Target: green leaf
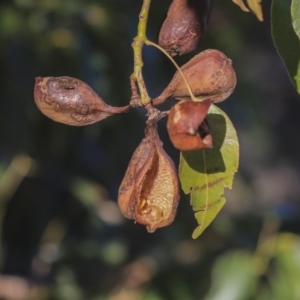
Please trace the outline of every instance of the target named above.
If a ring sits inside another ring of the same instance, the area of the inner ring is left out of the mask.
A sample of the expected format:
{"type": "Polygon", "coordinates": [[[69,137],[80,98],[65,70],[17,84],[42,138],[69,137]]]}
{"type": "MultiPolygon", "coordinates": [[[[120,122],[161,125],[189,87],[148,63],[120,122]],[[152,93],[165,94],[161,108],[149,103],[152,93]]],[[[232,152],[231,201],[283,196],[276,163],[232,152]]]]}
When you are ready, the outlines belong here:
{"type": "Polygon", "coordinates": [[[300,42],[298,37],[299,36],[299,4],[299,0],[294,0],[292,8],[292,0],[273,0],[271,12],[272,14],[271,20],[272,24],[272,34],[274,43],[277,50],[280,56],[284,62],[287,69],[290,77],[299,94],[300,92],[300,42]],[[292,22],[292,18],[291,9],[293,13],[293,19],[297,27],[298,36],[297,36],[293,27],[292,22]]]}
{"type": "Polygon", "coordinates": [[[291,12],[292,14],[292,24],[295,31],[299,39],[300,39],[300,4],[299,0],[292,0],[291,12]]]}
{"type": "Polygon", "coordinates": [[[180,157],[179,176],[182,188],[186,194],[191,193],[191,204],[195,212],[195,216],[199,225],[193,233],[192,237],[197,238],[214,219],[225,203],[225,199],[223,196],[225,186],[231,189],[235,172],[237,171],[239,159],[239,147],[236,132],[231,122],[226,114],[220,109],[212,104],[207,118],[210,126],[213,140],[213,149],[182,152],[180,157]]]}

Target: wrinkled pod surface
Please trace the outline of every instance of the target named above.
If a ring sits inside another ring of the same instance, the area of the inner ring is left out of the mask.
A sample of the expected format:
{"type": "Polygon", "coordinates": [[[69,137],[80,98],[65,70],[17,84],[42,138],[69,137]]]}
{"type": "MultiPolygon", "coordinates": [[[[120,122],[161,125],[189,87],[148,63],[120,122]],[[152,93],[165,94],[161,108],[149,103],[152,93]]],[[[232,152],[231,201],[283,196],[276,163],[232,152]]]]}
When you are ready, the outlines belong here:
{"type": "Polygon", "coordinates": [[[173,222],[175,217],[179,199],[179,184],[176,170],[173,162],[163,148],[157,132],[156,122],[152,120],[148,122],[145,132],[145,136],[135,151],[131,159],[124,177],[119,189],[118,204],[124,216],[146,226],[148,232],[153,232],[158,228],[166,226],[173,222]]]}
{"type": "Polygon", "coordinates": [[[171,56],[187,54],[195,50],[205,31],[212,5],[212,0],[173,0],[168,10],[167,16],[163,23],[159,33],[158,44],[168,52],[171,56]]]}
{"type": "Polygon", "coordinates": [[[81,126],[91,124],[99,121],[117,113],[127,112],[130,108],[129,106],[121,107],[113,107],[107,104],[94,92],[92,88],[82,81],[78,79],[66,76],[60,77],[37,77],[36,80],[34,90],[34,98],[37,106],[42,113],[54,121],[75,126],[81,126]]]}
{"type": "MultiPolygon", "coordinates": [[[[232,66],[232,62],[226,55],[219,51],[214,49],[209,49],[199,53],[180,68],[190,86],[192,93],[200,100],[210,98],[215,103],[221,102],[229,97],[233,91],[236,85],[236,75],[232,66]]],[[[160,95],[152,101],[155,106],[162,103],[168,98],[175,98],[179,100],[191,100],[186,84],[181,75],[178,71],[176,71],[170,83],[160,95]]]]}

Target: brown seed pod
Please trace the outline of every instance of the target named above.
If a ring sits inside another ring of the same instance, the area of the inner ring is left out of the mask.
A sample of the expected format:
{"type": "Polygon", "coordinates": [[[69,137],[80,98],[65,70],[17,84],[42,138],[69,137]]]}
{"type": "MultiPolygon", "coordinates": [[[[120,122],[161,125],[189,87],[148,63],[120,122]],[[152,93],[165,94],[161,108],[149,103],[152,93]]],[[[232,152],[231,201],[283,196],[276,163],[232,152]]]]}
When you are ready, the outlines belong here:
{"type": "Polygon", "coordinates": [[[173,143],[174,147],[182,151],[197,150],[207,148],[212,148],[212,137],[210,133],[210,129],[208,124],[205,118],[207,114],[209,108],[212,102],[209,98],[200,102],[189,101],[187,100],[181,101],[172,107],[169,114],[167,124],[167,128],[171,142],[173,143]]]}
{"type": "MultiPolygon", "coordinates": [[[[236,75],[232,65],[232,61],[221,52],[213,49],[208,49],[195,56],[180,68],[190,86],[192,93],[200,100],[207,98],[210,98],[215,104],[224,100],[233,92],[236,85],[236,75]]],[[[168,98],[175,98],[179,100],[191,100],[186,84],[179,72],[177,70],[169,84],[162,93],[162,94],[153,100],[153,104],[156,105],[163,103],[168,98]]]]}
{"type": "Polygon", "coordinates": [[[212,0],[173,0],[169,8],[166,19],[164,21],[159,33],[158,44],[168,52],[172,56],[186,54],[195,50],[201,38],[205,31],[206,26],[210,13],[212,4],[212,0]]]}
{"type": "Polygon", "coordinates": [[[37,77],[34,89],[34,98],[37,106],[41,112],[54,121],[75,126],[81,126],[91,124],[101,120],[116,113],[128,112],[130,106],[120,107],[112,107],[105,103],[87,84],[80,80],[72,77],[62,76],[64,77],[37,77]]]}
{"type": "Polygon", "coordinates": [[[179,185],[175,167],[173,162],[163,148],[157,132],[156,122],[152,120],[147,125],[145,137],[140,144],[134,153],[132,158],[128,166],[126,173],[119,189],[118,204],[124,216],[146,226],[148,232],[153,232],[158,228],[166,226],[173,222],[175,217],[179,198],[179,185]]]}
{"type": "Polygon", "coordinates": [[[118,204],[121,211],[125,217],[130,219],[134,219],[134,208],[136,204],[136,201],[133,201],[135,186],[136,181],[139,170],[143,167],[149,156],[153,154],[153,144],[151,141],[151,136],[148,132],[134,152],[129,164],[122,182],[119,189],[118,204]]]}

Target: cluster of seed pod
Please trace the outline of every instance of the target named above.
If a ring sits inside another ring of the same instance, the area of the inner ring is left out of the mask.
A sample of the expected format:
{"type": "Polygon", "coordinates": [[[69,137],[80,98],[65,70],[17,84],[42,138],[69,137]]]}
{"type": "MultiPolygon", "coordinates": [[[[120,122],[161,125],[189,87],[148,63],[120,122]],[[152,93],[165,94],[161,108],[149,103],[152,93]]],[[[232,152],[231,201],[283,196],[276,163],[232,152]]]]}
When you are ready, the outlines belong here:
{"type": "Polygon", "coordinates": [[[212,49],[208,49],[198,54],[180,68],[189,85],[191,91],[195,99],[192,99],[187,86],[181,74],[177,71],[169,84],[159,96],[152,101],[155,105],[163,102],[170,97],[180,100],[181,101],[172,107],[169,114],[167,127],[170,138],[176,148],[182,151],[196,150],[204,148],[210,148],[213,144],[202,140],[203,132],[209,134],[209,127],[206,123],[205,118],[211,103],[218,103],[227,99],[234,89],[236,84],[236,77],[231,60],[226,57],[222,52],[212,49]]]}
{"type": "MultiPolygon", "coordinates": [[[[236,77],[231,60],[226,57],[222,52],[212,49],[208,49],[196,55],[189,61],[185,65],[181,66],[181,72],[177,71],[169,84],[160,95],[153,100],[153,104],[156,105],[163,103],[167,98],[173,98],[181,100],[178,104],[174,105],[170,111],[168,119],[167,127],[171,141],[176,148],[182,151],[186,151],[212,147],[212,141],[209,125],[205,119],[210,104],[220,102],[228,98],[235,88],[236,82],[236,77]],[[186,80],[182,80],[184,75],[186,80]]],[[[161,28],[159,36],[159,45],[172,56],[186,54],[195,50],[205,31],[211,10],[212,0],[173,0],[170,6],[165,20],[161,28]]]]}
{"type": "MultiPolygon", "coordinates": [[[[119,189],[118,204],[124,216],[146,226],[148,231],[152,232],[159,228],[170,224],[175,217],[179,199],[179,185],[175,167],[171,159],[164,150],[157,131],[157,123],[165,114],[154,108],[153,105],[159,105],[169,98],[174,98],[180,101],[171,108],[168,115],[167,128],[171,141],[176,148],[182,151],[189,151],[213,147],[213,142],[206,116],[211,104],[223,101],[233,92],[236,84],[236,76],[231,61],[221,51],[210,49],[196,55],[176,72],[168,85],[159,96],[153,99],[150,104],[144,138],[133,154],[123,180],[119,189]]],[[[55,121],[75,126],[92,124],[117,113],[127,112],[133,106],[113,107],[107,104],[85,83],[75,78],[65,77],[56,77],[36,78],[34,93],[35,102],[40,110],[47,116],[55,121]]],[[[203,34],[208,20],[211,7],[211,0],[173,0],[159,34],[159,45],[173,56],[189,53],[195,49],[203,34]]]]}

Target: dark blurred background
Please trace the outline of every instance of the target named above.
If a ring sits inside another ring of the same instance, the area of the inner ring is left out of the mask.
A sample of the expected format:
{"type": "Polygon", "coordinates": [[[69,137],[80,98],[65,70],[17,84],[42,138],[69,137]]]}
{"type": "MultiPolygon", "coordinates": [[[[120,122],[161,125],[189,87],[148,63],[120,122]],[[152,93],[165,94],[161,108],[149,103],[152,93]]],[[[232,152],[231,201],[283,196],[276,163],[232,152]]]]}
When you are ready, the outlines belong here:
{"type": "MultiPolygon", "coordinates": [[[[235,179],[233,189],[226,192],[227,202],[225,207],[205,233],[196,240],[190,238],[196,222],[187,196],[182,195],[175,223],[150,235],[143,226],[122,217],[116,203],[119,186],[133,152],[143,137],[146,111],[142,109],[111,117],[96,124],[79,128],[56,123],[47,118],[38,111],[33,99],[33,88],[36,76],[71,76],[85,81],[108,103],[114,105],[126,105],[130,99],[129,77],[133,69],[131,42],[136,33],[139,12],[143,0],[38,0],[1,0],[0,5],[0,215],[1,232],[0,253],[0,299],[23,300],[27,299],[76,300],[183,300],[300,299],[300,226],[300,149],[299,128],[300,98],[294,89],[272,43],[270,23],[270,1],[262,1],[265,21],[261,24],[252,13],[244,13],[230,1],[215,1],[206,35],[195,53],[176,59],[181,65],[196,53],[208,48],[217,48],[231,58],[238,77],[238,84],[232,96],[220,106],[229,116],[236,128],[240,142],[240,167],[235,179]]],[[[145,46],[144,51],[144,76],[150,96],[156,97],[167,84],[175,71],[173,65],[156,49],[145,46]]],[[[155,42],[170,1],[152,0],[147,37],[155,42]]],[[[178,164],[179,153],[171,146],[165,127],[165,121],[161,121],[159,132],[168,153],[178,164]]],[[[165,104],[161,108],[168,108],[173,102],[165,104]]]]}

